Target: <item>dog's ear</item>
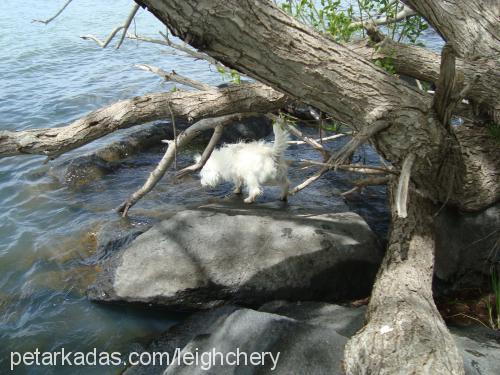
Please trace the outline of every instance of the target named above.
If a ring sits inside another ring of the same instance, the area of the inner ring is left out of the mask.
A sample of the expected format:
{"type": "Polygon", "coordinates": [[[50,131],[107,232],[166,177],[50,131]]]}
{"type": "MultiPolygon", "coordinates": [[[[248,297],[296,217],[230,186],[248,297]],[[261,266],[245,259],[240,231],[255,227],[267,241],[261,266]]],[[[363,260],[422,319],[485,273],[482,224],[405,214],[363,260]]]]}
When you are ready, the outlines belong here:
{"type": "Polygon", "coordinates": [[[197,153],[194,157],[195,162],[198,163],[200,162],[202,156],[200,155],[202,154],[197,153]]]}

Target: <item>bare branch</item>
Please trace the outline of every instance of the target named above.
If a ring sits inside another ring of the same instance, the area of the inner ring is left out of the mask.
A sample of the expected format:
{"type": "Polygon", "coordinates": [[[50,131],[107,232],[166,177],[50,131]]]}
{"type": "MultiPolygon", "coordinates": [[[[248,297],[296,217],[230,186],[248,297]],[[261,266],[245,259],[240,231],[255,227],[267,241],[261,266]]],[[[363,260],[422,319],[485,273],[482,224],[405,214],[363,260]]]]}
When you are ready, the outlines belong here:
{"type": "MultiPolygon", "coordinates": [[[[334,140],[340,138],[344,136],[351,135],[348,133],[339,133],[341,134],[337,134],[330,136],[325,137],[318,139],[313,139],[314,142],[326,142],[334,140]]],[[[308,142],[304,141],[288,141],[288,144],[301,145],[305,144],[309,144],[308,142]]]]}
{"type": "Polygon", "coordinates": [[[176,178],[182,178],[191,173],[201,170],[208,160],[214,149],[221,137],[223,132],[223,126],[217,125],[215,128],[211,138],[202,155],[201,156],[200,160],[196,163],[181,170],[176,174],[176,178]]]}
{"type": "Polygon", "coordinates": [[[164,39],[157,39],[139,35],[135,34],[127,34],[127,38],[134,40],[167,46],[186,54],[198,60],[204,60],[217,67],[225,68],[225,66],[210,56],[190,48],[186,45],[179,44],[171,41],[166,34],[160,31],[159,33],[164,39]]]}
{"type": "Polygon", "coordinates": [[[334,164],[344,164],[363,143],[376,134],[389,126],[389,124],[384,122],[375,122],[372,126],[365,128],[351,139],[348,143],[341,148],[338,152],[334,154],[332,162],[334,164]]]}
{"type": "Polygon", "coordinates": [[[32,20],[32,23],[42,23],[46,25],[52,21],[60,15],[73,0],[67,0],[64,5],[60,8],[56,14],[48,19],[44,20],[38,20],[36,19],[32,20]]]}
{"type": "Polygon", "coordinates": [[[386,168],[382,167],[363,165],[355,164],[348,164],[335,166],[334,164],[329,164],[311,160],[300,159],[299,162],[304,165],[308,165],[326,167],[332,169],[336,168],[340,170],[349,171],[358,173],[369,174],[394,174],[398,176],[399,172],[393,169],[386,168]]]}
{"type": "Polygon", "coordinates": [[[300,138],[314,149],[320,152],[323,156],[326,159],[331,153],[327,150],[318,142],[314,139],[306,136],[299,130],[294,126],[286,122],[286,127],[288,131],[297,137],[300,138]]]}
{"type": "Polygon", "coordinates": [[[361,180],[355,182],[355,186],[351,189],[343,193],[341,193],[341,196],[346,196],[351,194],[357,191],[361,191],[363,188],[368,186],[383,185],[387,184],[390,180],[391,179],[388,175],[383,177],[377,177],[369,178],[361,180]]]}
{"type": "Polygon", "coordinates": [[[195,88],[199,90],[210,90],[214,89],[214,87],[199,81],[194,80],[190,78],[177,74],[173,69],[171,73],[168,73],[161,69],[160,68],[145,64],[139,64],[134,66],[142,70],[148,71],[163,77],[166,81],[170,81],[195,88]]]}
{"type": "Polygon", "coordinates": [[[151,173],[147,180],[142,187],[133,194],[130,197],[127,201],[121,204],[117,210],[122,213],[125,218],[130,208],[138,202],[143,197],[154,188],[154,187],[163,176],[174,160],[177,150],[183,147],[203,131],[218,126],[222,128],[244,118],[256,114],[252,113],[246,113],[244,114],[236,114],[215,118],[209,118],[201,120],[189,127],[176,138],[176,142],[171,142],[165,154],[155,169],[151,173]]]}
{"type": "Polygon", "coordinates": [[[407,218],[407,203],[411,170],[412,167],[415,160],[415,153],[409,153],[405,158],[402,166],[397,188],[395,203],[398,217],[403,218],[407,218]]]}
{"type": "Polygon", "coordinates": [[[119,31],[123,30],[122,34],[115,48],[119,49],[123,42],[127,33],[127,31],[133,19],[137,13],[140,7],[138,4],[134,4],[128,16],[123,25],[115,27],[107,38],[103,41],[93,35],[89,35],[81,36],[82,39],[87,40],[92,40],[96,42],[101,48],[106,48],[109,44],[114,38],[119,31]]]}

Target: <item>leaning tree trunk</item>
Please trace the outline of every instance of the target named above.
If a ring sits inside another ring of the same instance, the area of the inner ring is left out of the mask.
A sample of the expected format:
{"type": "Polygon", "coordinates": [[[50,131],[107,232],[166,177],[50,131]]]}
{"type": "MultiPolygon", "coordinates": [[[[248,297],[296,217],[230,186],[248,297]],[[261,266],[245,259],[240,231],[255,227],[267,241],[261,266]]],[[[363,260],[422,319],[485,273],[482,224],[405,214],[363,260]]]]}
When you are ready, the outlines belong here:
{"type": "MultiPolygon", "coordinates": [[[[392,225],[389,243],[385,257],[378,274],[366,316],[367,325],[348,342],[345,352],[345,367],[348,374],[368,373],[381,374],[463,374],[462,360],[453,340],[433,301],[432,288],[435,243],[433,229],[433,215],[437,208],[428,200],[422,197],[413,188],[410,192],[408,216],[401,219],[393,208],[392,225]]],[[[393,185],[392,192],[397,189],[393,185]]]]}
{"type": "MultiPolygon", "coordinates": [[[[473,185],[477,199],[472,202],[464,197],[473,195],[466,183],[474,172],[467,157],[471,150],[461,148],[457,136],[446,121],[457,102],[457,93],[468,87],[479,93],[491,94],[479,86],[474,77],[464,74],[456,80],[454,55],[449,54],[441,72],[445,71],[450,79],[439,82],[435,101],[427,94],[412,88],[377,68],[354,50],[325,38],[277,9],[269,0],[136,0],[170,28],[172,33],[230,67],[236,69],[293,97],[315,106],[358,131],[365,139],[371,137],[376,149],[397,167],[401,167],[410,154],[416,156],[411,174],[412,186],[408,216],[394,213],[389,249],[375,285],[367,317],[367,326],[348,344],[345,361],[347,373],[393,373],[460,374],[464,372],[463,363],[452,339],[437,311],[432,298],[432,282],[434,251],[430,201],[438,203],[451,202],[464,209],[481,209],[495,202],[500,196],[498,188],[491,195],[489,182],[494,181],[499,169],[485,148],[473,160],[481,159],[490,166],[485,180],[473,185]]],[[[444,23],[435,28],[450,42],[449,47],[465,61],[456,64],[467,68],[475,64],[473,59],[459,50],[484,31],[483,43],[477,41],[476,52],[491,60],[495,50],[484,45],[498,42],[498,34],[492,26],[491,11],[481,20],[480,0],[471,0],[472,20],[466,16],[469,2],[426,0],[421,2],[408,1],[435,26],[443,17],[444,23]],[[464,40],[469,22],[477,22],[468,39],[464,40]],[[455,41],[453,36],[460,36],[465,42],[455,41]],[[429,14],[446,6],[442,13],[429,14]],[[455,20],[453,14],[462,15],[455,20]]],[[[496,108],[496,97],[490,95],[484,100],[490,108],[496,108]]]]}

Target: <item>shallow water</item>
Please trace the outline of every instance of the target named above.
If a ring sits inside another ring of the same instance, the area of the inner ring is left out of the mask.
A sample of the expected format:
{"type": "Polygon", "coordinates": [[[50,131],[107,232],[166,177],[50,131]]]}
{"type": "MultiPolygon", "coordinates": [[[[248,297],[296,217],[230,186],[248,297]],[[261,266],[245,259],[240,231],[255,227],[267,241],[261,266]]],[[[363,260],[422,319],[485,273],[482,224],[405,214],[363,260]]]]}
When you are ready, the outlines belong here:
{"type": "MultiPolygon", "coordinates": [[[[147,224],[160,214],[179,209],[183,206],[223,199],[230,187],[224,185],[215,190],[201,190],[196,178],[189,178],[180,188],[165,179],[150,195],[134,208],[130,219],[121,221],[112,210],[141,184],[161,154],[151,152],[142,154],[115,172],[90,185],[74,188],[64,185],[51,173],[54,163],[43,164],[43,157],[30,156],[0,159],[0,374],[8,367],[10,351],[53,351],[62,348],[87,352],[95,347],[100,351],[121,351],[136,350],[154,335],[164,330],[183,316],[156,309],[90,304],[85,295],[85,290],[97,271],[94,255],[99,231],[106,225],[128,228],[147,224]],[[156,209],[161,204],[163,213],[156,209]]],[[[92,42],[82,40],[77,36],[91,33],[102,37],[125,18],[131,6],[129,1],[104,2],[93,0],[78,0],[71,4],[60,18],[46,26],[29,22],[35,18],[43,18],[52,14],[62,1],[53,1],[42,7],[40,1],[30,0],[24,1],[2,0],[0,7],[0,129],[18,130],[66,124],[91,111],[117,100],[149,92],[168,90],[173,86],[152,75],[133,68],[133,64],[146,63],[163,67],[213,84],[222,83],[220,75],[210,71],[206,63],[170,53],[159,46],[126,41],[120,50],[99,48],[92,42]]],[[[347,189],[346,174],[333,174],[290,200],[289,206],[345,210],[345,202],[335,194],[347,189]]],[[[348,204],[368,219],[371,226],[381,235],[387,230],[387,221],[377,219],[385,209],[383,190],[369,188],[362,198],[353,198],[348,204]]],[[[133,26],[142,34],[153,36],[165,27],[144,11],[140,11],[133,26]]],[[[80,155],[104,144],[118,135],[113,135],[71,153],[67,157],[80,155]]],[[[71,369],[71,373],[116,373],[117,368],[102,368],[71,369]]],[[[68,368],[31,368],[30,373],[68,373],[68,368]]],[[[314,158],[313,153],[302,154],[298,146],[287,151],[290,157],[314,158]]],[[[295,168],[292,172],[293,182],[298,182],[314,169],[305,171],[295,168]]],[[[376,163],[376,156],[367,149],[358,155],[376,163]]],[[[275,191],[271,190],[260,201],[265,203],[275,201],[275,191]]],[[[180,162],[186,164],[189,152],[180,162]]]]}

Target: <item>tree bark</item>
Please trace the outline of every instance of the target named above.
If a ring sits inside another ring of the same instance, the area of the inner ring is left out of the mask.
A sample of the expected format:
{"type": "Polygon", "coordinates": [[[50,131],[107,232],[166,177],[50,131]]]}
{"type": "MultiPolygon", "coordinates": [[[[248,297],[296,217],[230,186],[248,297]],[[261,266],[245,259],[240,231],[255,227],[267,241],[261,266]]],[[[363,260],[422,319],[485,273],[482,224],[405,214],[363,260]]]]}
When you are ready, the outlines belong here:
{"type": "Polygon", "coordinates": [[[287,98],[282,94],[270,88],[260,84],[243,84],[226,88],[192,92],[182,91],[150,94],[118,102],[93,112],[67,126],[54,128],[28,130],[15,132],[11,131],[0,131],[0,157],[11,156],[23,154],[36,154],[50,156],[56,156],[81,146],[117,130],[152,121],[170,118],[172,113],[178,119],[184,119],[190,122],[205,118],[216,117],[242,112],[254,112],[265,113],[284,107],[287,98]]]}
{"type": "MultiPolygon", "coordinates": [[[[432,284],[434,256],[433,214],[437,211],[432,203],[411,189],[408,216],[401,219],[393,209],[392,225],[387,252],[378,274],[376,283],[373,290],[365,319],[368,323],[348,343],[345,350],[345,365],[347,374],[464,374],[462,359],[434,303],[432,295],[432,284]]],[[[392,191],[396,190],[394,185],[392,191]]]]}
{"type": "MultiPolygon", "coordinates": [[[[415,78],[420,80],[437,84],[439,78],[441,57],[438,53],[419,46],[402,44],[386,38],[382,42],[375,44],[368,40],[357,41],[348,45],[352,50],[368,59],[373,60],[384,58],[389,58],[393,64],[397,73],[415,78]]],[[[496,123],[500,123],[500,78],[500,59],[482,58],[471,60],[456,58],[456,74],[462,77],[464,84],[472,84],[466,96],[476,104],[480,106],[481,111],[487,113],[496,123]]]]}
{"type": "Polygon", "coordinates": [[[457,55],[473,59],[477,57],[485,57],[498,58],[500,51],[500,32],[498,19],[500,15],[500,3],[496,0],[449,0],[445,1],[439,0],[404,0],[408,4],[429,22],[453,48],[457,55]]]}

